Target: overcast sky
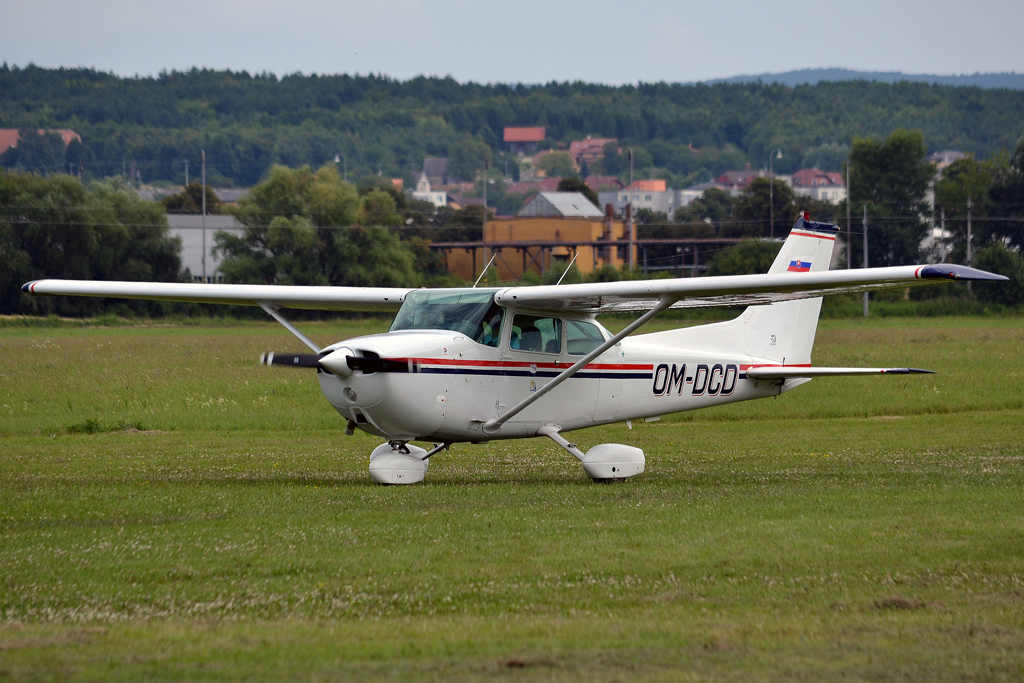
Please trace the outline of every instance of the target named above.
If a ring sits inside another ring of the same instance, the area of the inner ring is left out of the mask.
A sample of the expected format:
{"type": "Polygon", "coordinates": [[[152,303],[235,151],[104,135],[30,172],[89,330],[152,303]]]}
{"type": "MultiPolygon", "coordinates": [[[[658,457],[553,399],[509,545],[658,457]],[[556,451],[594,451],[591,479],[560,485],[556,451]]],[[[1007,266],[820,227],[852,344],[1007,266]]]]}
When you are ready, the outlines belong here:
{"type": "Polygon", "coordinates": [[[51,0],[2,0],[4,20],[0,23],[0,61],[21,66],[87,66],[124,75],[146,75],[193,66],[278,73],[379,73],[403,79],[418,75],[450,75],[461,81],[536,83],[577,79],[614,84],[659,81],[687,81],[816,67],[937,74],[1024,71],[1024,2],[1017,0],[868,0],[842,3],[800,1],[662,2],[554,1],[522,0],[518,2],[378,0],[178,0],[174,2],[51,0]]]}

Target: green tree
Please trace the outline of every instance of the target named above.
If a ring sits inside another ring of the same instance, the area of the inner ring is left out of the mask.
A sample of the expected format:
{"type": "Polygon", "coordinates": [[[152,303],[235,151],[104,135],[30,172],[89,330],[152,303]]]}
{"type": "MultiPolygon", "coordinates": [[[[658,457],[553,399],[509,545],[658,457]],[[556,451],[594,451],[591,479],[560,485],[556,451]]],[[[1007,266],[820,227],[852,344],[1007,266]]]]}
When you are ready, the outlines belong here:
{"type": "MultiPolygon", "coordinates": [[[[182,192],[164,197],[161,201],[167,213],[182,214],[202,214],[203,186],[200,182],[194,182],[183,188],[182,192]]],[[[220,214],[220,199],[208,184],[205,188],[206,200],[206,214],[220,214]]]]}
{"type": "Polygon", "coordinates": [[[600,207],[599,199],[597,193],[581,179],[572,177],[564,177],[558,182],[557,189],[558,192],[578,192],[583,194],[596,206],[600,207]]]}
{"type": "MultiPolygon", "coordinates": [[[[992,217],[1024,219],[1024,137],[1022,137],[1009,157],[1004,155],[993,160],[993,175],[990,196],[989,212],[992,217]]],[[[1005,220],[995,223],[990,228],[993,237],[1007,240],[1018,249],[1024,249],[1024,220],[1005,220]]]]}
{"type": "Polygon", "coordinates": [[[604,145],[600,170],[609,175],[618,175],[622,170],[622,158],[620,155],[618,144],[614,142],[609,142],[604,145]]]}
{"type": "Polygon", "coordinates": [[[754,236],[769,236],[772,232],[772,215],[774,215],[774,236],[786,235],[796,218],[795,194],[788,184],[777,180],[770,185],[769,178],[756,178],[740,193],[735,206],[732,231],[737,235],[754,236]]]}
{"type": "Polygon", "coordinates": [[[767,273],[782,247],[782,243],[759,240],[747,240],[717,253],[708,265],[708,275],[731,275],[767,273]]]}
{"type": "Polygon", "coordinates": [[[276,284],[366,286],[417,286],[422,280],[416,269],[416,258],[410,247],[385,228],[349,228],[354,221],[371,217],[390,217],[395,215],[394,199],[384,190],[372,189],[360,198],[355,188],[340,179],[333,165],[326,165],[314,173],[307,167],[293,169],[277,166],[272,169],[268,179],[254,187],[233,213],[246,228],[241,237],[220,231],[215,238],[217,251],[225,256],[220,268],[228,282],[276,284]]]}
{"type": "Polygon", "coordinates": [[[29,129],[19,130],[19,139],[16,147],[9,147],[0,157],[0,165],[6,168],[44,173],[67,173],[68,169],[65,156],[66,150],[62,137],[55,133],[49,133],[39,134],[37,130],[29,129]]]}
{"type": "MultiPolygon", "coordinates": [[[[459,210],[453,212],[447,223],[453,226],[476,227],[482,227],[485,208],[479,204],[470,204],[459,210]]],[[[493,213],[488,210],[487,215],[489,220],[493,218],[493,213]]]]}
{"type": "Polygon", "coordinates": [[[537,169],[545,173],[547,177],[553,177],[564,178],[570,176],[575,176],[576,172],[572,156],[566,152],[552,152],[543,155],[537,163],[537,169]]]}
{"type": "Polygon", "coordinates": [[[474,139],[463,139],[451,145],[448,156],[448,173],[454,178],[469,180],[475,179],[478,173],[484,169],[485,165],[490,163],[492,156],[491,149],[484,142],[474,139]]]}
{"type": "Polygon", "coordinates": [[[360,198],[359,210],[356,217],[356,222],[362,225],[381,226],[397,226],[402,224],[402,217],[398,212],[394,198],[388,193],[379,189],[375,189],[360,198]]]}
{"type": "Polygon", "coordinates": [[[28,280],[46,278],[93,280],[176,281],[180,276],[180,240],[168,237],[166,216],[159,204],[141,200],[136,192],[119,180],[113,179],[86,187],[76,179],[65,174],[55,174],[45,178],[35,174],[0,171],[0,313],[91,315],[108,308],[158,313],[169,308],[168,304],[140,302],[125,303],[78,297],[33,297],[22,292],[19,287],[28,280]]]}
{"type": "Polygon", "coordinates": [[[995,242],[984,248],[975,255],[973,265],[980,269],[1006,276],[1011,280],[1007,282],[974,282],[974,290],[979,300],[1013,307],[1024,304],[1024,260],[1020,253],[1009,249],[1001,242],[995,242]]]}
{"type": "Polygon", "coordinates": [[[669,222],[668,216],[665,212],[657,211],[646,208],[641,208],[636,211],[635,218],[636,222],[641,225],[663,225],[669,222]]]}
{"type": "MultiPolygon", "coordinates": [[[[935,167],[925,160],[926,149],[922,133],[914,131],[897,130],[884,140],[854,138],[850,156],[851,198],[855,215],[857,206],[866,204],[869,218],[869,266],[906,265],[916,263],[920,258],[920,243],[926,235],[928,226],[920,217],[929,213],[926,197],[928,187],[935,173],[935,167]]],[[[863,262],[863,255],[855,248],[853,255],[854,267],[863,262]]]]}
{"type": "Polygon", "coordinates": [[[729,192],[716,188],[709,188],[688,205],[678,208],[674,217],[677,222],[700,222],[709,221],[717,230],[724,223],[732,219],[737,201],[729,192]]]}
{"type": "MultiPolygon", "coordinates": [[[[937,221],[941,211],[945,210],[946,226],[953,234],[953,242],[966,246],[966,217],[970,200],[973,217],[985,217],[988,211],[989,193],[992,182],[992,169],[989,163],[976,161],[971,155],[966,158],[955,161],[943,170],[942,178],[935,182],[935,213],[937,221]]],[[[983,221],[972,224],[972,238],[975,245],[985,245],[993,239],[992,222],[983,221]]]]}
{"type": "Polygon", "coordinates": [[[838,172],[842,171],[849,155],[851,148],[847,145],[836,143],[825,143],[807,149],[801,162],[801,168],[816,168],[823,171],[832,172],[838,172]]]}

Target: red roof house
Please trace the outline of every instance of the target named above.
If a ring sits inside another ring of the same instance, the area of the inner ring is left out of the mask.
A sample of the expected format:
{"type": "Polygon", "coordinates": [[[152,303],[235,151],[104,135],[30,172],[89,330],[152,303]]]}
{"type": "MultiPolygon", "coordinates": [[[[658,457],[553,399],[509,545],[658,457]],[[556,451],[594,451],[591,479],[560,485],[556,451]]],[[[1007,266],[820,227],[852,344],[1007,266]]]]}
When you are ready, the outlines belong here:
{"type": "Polygon", "coordinates": [[[578,165],[581,165],[585,161],[588,165],[599,159],[603,158],[605,145],[609,143],[617,143],[617,139],[611,138],[589,138],[571,142],[569,151],[578,165]]]}
{"type": "MultiPolygon", "coordinates": [[[[21,135],[17,129],[0,129],[0,154],[12,147],[16,147],[21,135]]],[[[49,133],[56,134],[60,136],[66,148],[74,139],[81,143],[81,136],[74,131],[69,129],[38,129],[38,134],[43,135],[49,133]]]]}
{"type": "Polygon", "coordinates": [[[636,180],[624,189],[628,191],[653,192],[663,192],[667,191],[667,181],[663,179],[653,179],[649,180],[636,180]]]}
{"type": "Polygon", "coordinates": [[[546,131],[544,127],[506,127],[504,130],[504,139],[506,151],[521,154],[531,154],[536,151],[537,144],[545,139],[546,131]]]}

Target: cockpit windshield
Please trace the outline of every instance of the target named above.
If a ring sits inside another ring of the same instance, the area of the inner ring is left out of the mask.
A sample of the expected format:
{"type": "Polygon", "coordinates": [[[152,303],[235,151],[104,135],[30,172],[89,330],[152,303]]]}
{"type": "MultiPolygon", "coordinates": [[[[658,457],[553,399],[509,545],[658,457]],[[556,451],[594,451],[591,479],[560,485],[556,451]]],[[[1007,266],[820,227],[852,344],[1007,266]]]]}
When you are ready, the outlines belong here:
{"type": "Polygon", "coordinates": [[[408,294],[390,330],[451,330],[465,335],[480,344],[497,347],[500,341],[501,324],[505,310],[493,302],[496,290],[473,289],[417,290],[408,294]]]}

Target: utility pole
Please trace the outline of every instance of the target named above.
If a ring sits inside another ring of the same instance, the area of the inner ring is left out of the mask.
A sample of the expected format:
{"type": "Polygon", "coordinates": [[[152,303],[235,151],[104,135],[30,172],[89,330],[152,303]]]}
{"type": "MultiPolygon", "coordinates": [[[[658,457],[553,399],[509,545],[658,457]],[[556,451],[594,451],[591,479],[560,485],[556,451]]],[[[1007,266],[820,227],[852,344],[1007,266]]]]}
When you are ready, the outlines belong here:
{"type": "Polygon", "coordinates": [[[633,177],[633,150],[631,147],[628,151],[628,153],[630,164],[630,188],[632,191],[633,177]]]}
{"type": "Polygon", "coordinates": [[[851,220],[851,206],[850,179],[850,164],[848,158],[846,173],[846,186],[847,194],[846,203],[847,225],[847,236],[846,240],[847,244],[848,269],[852,269],[852,243],[851,220]]]}
{"type": "MultiPolygon", "coordinates": [[[[968,267],[972,265],[972,198],[968,196],[967,209],[967,242],[966,246],[967,262],[968,267]]],[[[973,295],[972,282],[968,281],[968,290],[971,295],[973,295]]]]}
{"type": "Polygon", "coordinates": [[[629,266],[631,271],[635,269],[635,225],[632,214],[632,208],[631,203],[627,203],[625,207],[625,214],[629,239],[629,266]]]}
{"type": "MultiPolygon", "coordinates": [[[[862,221],[863,231],[863,268],[868,268],[868,221],[866,209],[866,203],[863,206],[863,217],[862,221]]],[[[868,292],[864,292],[863,297],[863,316],[868,318],[869,312],[869,296],[868,292]]]]}
{"type": "Polygon", "coordinates": [[[189,160],[185,158],[184,162],[185,172],[185,186],[187,187],[189,183],[189,160]]]}
{"type": "Polygon", "coordinates": [[[769,171],[770,193],[770,232],[771,240],[774,241],[774,218],[773,195],[773,172],[772,165],[773,157],[778,153],[778,159],[782,157],[781,149],[775,149],[769,155],[769,171]]]}
{"type": "Polygon", "coordinates": [[[206,189],[205,166],[205,149],[201,151],[202,174],[202,262],[202,272],[203,282],[207,283],[206,256],[206,189]]]}
{"type": "Polygon", "coordinates": [[[967,265],[972,265],[972,198],[968,196],[967,209],[967,234],[966,255],[967,265]]]}
{"type": "Polygon", "coordinates": [[[336,154],[334,161],[336,165],[339,161],[343,161],[343,168],[344,172],[343,179],[347,183],[347,156],[340,154],[336,154]]]}
{"type": "Polygon", "coordinates": [[[940,259],[942,263],[946,262],[945,233],[945,208],[942,206],[940,217],[940,259]]]}
{"type": "Polygon", "coordinates": [[[487,215],[488,215],[487,198],[487,193],[489,161],[485,161],[483,175],[483,200],[484,198],[482,229],[482,240],[486,241],[487,215]]]}

